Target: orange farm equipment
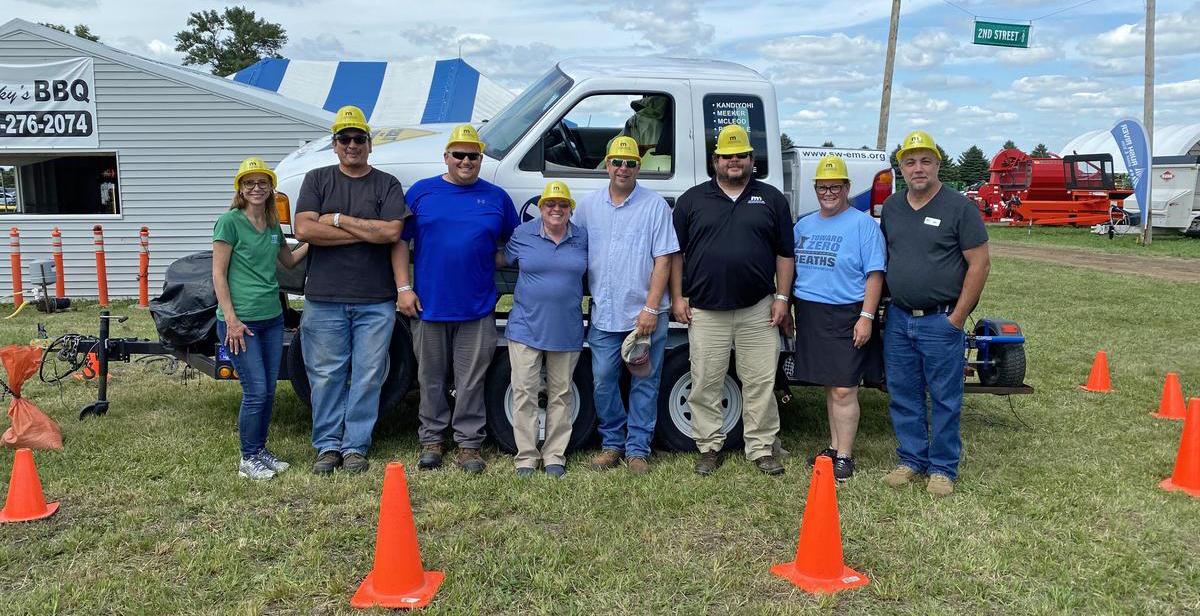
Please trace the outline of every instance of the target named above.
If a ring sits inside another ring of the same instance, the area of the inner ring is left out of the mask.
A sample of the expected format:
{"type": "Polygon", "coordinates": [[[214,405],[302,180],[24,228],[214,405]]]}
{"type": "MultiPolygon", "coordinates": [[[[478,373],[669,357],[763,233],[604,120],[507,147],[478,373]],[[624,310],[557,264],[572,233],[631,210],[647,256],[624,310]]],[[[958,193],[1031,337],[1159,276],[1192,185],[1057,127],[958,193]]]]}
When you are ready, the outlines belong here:
{"type": "Polygon", "coordinates": [[[1091,225],[1122,221],[1124,217],[1122,202],[1134,192],[1131,188],[1117,188],[1114,181],[1113,160],[1110,154],[1071,155],[1064,157],[1033,158],[1015,147],[999,151],[991,161],[989,182],[979,188],[975,199],[985,220],[994,222],[1007,221],[1014,225],[1091,225]]]}

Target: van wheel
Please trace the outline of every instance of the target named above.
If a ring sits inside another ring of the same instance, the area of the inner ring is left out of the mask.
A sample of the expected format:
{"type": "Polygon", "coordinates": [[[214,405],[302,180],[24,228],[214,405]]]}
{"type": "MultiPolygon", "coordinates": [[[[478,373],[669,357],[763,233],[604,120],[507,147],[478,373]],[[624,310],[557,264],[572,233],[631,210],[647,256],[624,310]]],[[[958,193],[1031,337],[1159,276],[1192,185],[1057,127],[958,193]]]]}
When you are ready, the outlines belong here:
{"type": "MultiPolygon", "coordinates": [[[[692,413],[687,401],[692,385],[687,347],[683,346],[669,351],[663,367],[659,390],[656,435],[659,444],[668,450],[683,452],[698,452],[693,436],[692,413]]],[[[723,388],[721,404],[724,412],[724,417],[720,431],[726,435],[723,450],[741,449],[744,443],[742,414],[743,402],[740,385],[732,375],[726,373],[723,388]]]]}
{"type": "MultiPolygon", "coordinates": [[[[485,381],[485,401],[489,435],[503,451],[509,454],[515,454],[517,449],[513,432],[513,410],[511,380],[511,366],[507,348],[499,347],[488,370],[485,381]]],[[[572,431],[567,448],[567,453],[582,448],[594,438],[596,427],[596,419],[593,395],[593,383],[590,357],[582,352],[573,375],[570,393],[570,415],[572,431]]],[[[538,396],[539,416],[539,448],[542,443],[544,434],[546,398],[543,390],[538,396]]]]}
{"type": "MultiPolygon", "coordinates": [[[[411,385],[415,371],[416,362],[412,346],[412,338],[408,319],[398,312],[389,347],[389,371],[381,388],[379,414],[380,418],[400,406],[411,385]]],[[[311,388],[305,367],[301,339],[301,331],[298,329],[293,336],[286,359],[292,387],[299,399],[311,409],[311,388]]]]}
{"type": "Polygon", "coordinates": [[[983,386],[1004,387],[1018,387],[1024,384],[1026,369],[1026,357],[1023,344],[1000,344],[991,346],[991,355],[995,365],[981,367],[978,371],[980,381],[983,386]]]}

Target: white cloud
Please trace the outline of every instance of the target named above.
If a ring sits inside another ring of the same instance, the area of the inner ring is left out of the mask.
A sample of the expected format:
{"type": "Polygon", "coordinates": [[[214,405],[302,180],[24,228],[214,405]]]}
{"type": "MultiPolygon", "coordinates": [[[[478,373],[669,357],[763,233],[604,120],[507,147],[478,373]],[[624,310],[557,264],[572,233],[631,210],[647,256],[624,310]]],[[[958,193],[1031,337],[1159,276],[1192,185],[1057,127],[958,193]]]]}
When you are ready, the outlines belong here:
{"type": "Polygon", "coordinates": [[[1195,101],[1200,100],[1200,79],[1193,79],[1187,81],[1159,84],[1155,85],[1155,101],[1161,100],[1165,101],[1174,100],[1178,100],[1182,101],[1186,100],[1195,101]]]}
{"type": "Polygon", "coordinates": [[[910,88],[921,90],[979,89],[986,84],[982,81],[968,76],[924,73],[919,77],[905,81],[904,85],[910,88]]]}
{"type": "Polygon", "coordinates": [[[359,55],[349,51],[338,37],[329,33],[322,33],[314,37],[303,37],[290,40],[286,47],[282,50],[285,57],[300,60],[320,60],[327,61],[356,59],[359,55]]]}
{"type": "Polygon", "coordinates": [[[906,68],[930,68],[940,65],[950,55],[961,46],[960,42],[944,30],[926,30],[920,32],[902,45],[897,47],[897,62],[899,66],[906,68]]]}
{"type": "Polygon", "coordinates": [[[791,115],[790,118],[796,120],[804,120],[809,121],[822,119],[826,117],[826,112],[819,110],[815,110],[803,109],[791,115]]]}
{"type": "Polygon", "coordinates": [[[643,0],[638,2],[626,1],[598,13],[599,18],[618,30],[640,34],[644,42],[656,49],[669,54],[693,55],[706,48],[713,40],[716,27],[700,19],[696,4],[681,0],[643,0]]]}
{"type": "MultiPolygon", "coordinates": [[[[1155,56],[1160,57],[1195,54],[1200,51],[1200,47],[1197,43],[1200,38],[1200,5],[1195,5],[1186,12],[1168,13],[1158,16],[1155,21],[1155,56]]],[[[1121,25],[1098,35],[1091,42],[1085,43],[1085,49],[1102,50],[1113,57],[1143,55],[1145,43],[1145,28],[1143,23],[1121,25]]]]}
{"type": "Polygon", "coordinates": [[[883,46],[880,42],[861,36],[850,37],[843,33],[836,33],[829,36],[802,35],[781,38],[754,45],[753,49],[766,58],[784,62],[799,62],[842,67],[854,66],[867,62],[875,64],[882,58],[883,46]]]}

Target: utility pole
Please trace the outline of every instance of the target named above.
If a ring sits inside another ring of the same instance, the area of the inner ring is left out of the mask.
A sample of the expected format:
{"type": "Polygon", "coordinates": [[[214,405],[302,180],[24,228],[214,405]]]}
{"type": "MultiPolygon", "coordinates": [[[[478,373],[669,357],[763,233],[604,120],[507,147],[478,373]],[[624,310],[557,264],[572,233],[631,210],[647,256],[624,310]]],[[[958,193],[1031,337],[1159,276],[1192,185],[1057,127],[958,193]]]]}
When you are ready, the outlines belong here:
{"type": "Polygon", "coordinates": [[[876,146],[877,150],[887,151],[887,140],[895,51],[897,39],[898,23],[900,11],[901,0],[892,0],[892,6],[889,30],[887,51],[881,100],[879,125],[876,146]]]}
{"type": "Polygon", "coordinates": [[[1152,243],[1152,226],[1153,148],[1154,70],[1155,0],[1146,0],[1145,52],[1144,107],[1143,124],[1146,132],[1149,148],[1146,172],[1141,181],[1147,182],[1146,191],[1146,203],[1142,205],[1142,242],[1145,247],[1152,243]]]}

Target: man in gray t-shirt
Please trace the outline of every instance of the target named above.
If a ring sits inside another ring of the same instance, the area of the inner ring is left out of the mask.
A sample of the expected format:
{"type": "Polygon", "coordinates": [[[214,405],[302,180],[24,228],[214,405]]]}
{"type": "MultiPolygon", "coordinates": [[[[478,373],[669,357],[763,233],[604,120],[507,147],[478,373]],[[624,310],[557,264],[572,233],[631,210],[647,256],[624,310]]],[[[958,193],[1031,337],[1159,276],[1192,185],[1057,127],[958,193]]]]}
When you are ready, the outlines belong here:
{"type": "Polygon", "coordinates": [[[898,443],[899,465],[884,478],[890,486],[901,487],[923,475],[929,475],[927,491],[937,497],[952,494],[961,452],[960,420],[965,362],[965,320],[978,302],[990,269],[986,229],[973,203],[938,180],[941,156],[932,138],[924,131],[914,131],[907,136],[896,156],[908,188],[889,197],[882,208],[881,225],[887,243],[888,265],[886,280],[891,298],[883,340],[889,409],[898,443]],[[925,399],[927,390],[932,406],[928,421],[925,399]]]}

